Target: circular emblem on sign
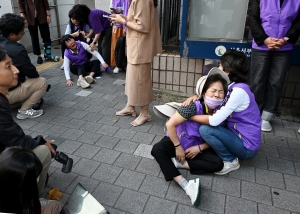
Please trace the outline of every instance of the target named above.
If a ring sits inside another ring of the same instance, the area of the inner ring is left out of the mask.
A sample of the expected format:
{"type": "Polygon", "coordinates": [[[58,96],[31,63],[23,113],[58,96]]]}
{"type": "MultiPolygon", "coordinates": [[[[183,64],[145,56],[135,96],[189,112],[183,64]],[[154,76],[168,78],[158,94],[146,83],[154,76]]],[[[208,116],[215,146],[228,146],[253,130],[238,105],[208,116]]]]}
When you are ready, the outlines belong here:
{"type": "Polygon", "coordinates": [[[222,56],[226,51],[226,48],[224,46],[220,45],[221,46],[217,46],[215,50],[215,54],[218,56],[222,56]]]}

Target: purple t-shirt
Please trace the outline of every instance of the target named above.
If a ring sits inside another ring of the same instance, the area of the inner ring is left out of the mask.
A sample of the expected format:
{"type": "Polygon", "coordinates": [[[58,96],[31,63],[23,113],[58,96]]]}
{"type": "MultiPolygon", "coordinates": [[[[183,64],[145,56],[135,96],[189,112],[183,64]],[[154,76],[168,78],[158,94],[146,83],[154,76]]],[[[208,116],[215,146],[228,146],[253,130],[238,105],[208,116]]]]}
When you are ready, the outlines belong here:
{"type": "MultiPolygon", "coordinates": [[[[121,9],[121,14],[125,15],[126,16],[127,16],[129,7],[130,5],[130,0],[112,0],[112,7],[117,9],[121,9]]],[[[115,25],[119,28],[122,28],[123,26],[123,24],[117,24],[115,25]]]]}
{"type": "Polygon", "coordinates": [[[108,18],[102,16],[105,15],[110,15],[110,14],[104,11],[96,9],[91,9],[88,17],[89,25],[91,29],[93,29],[95,34],[101,33],[101,32],[109,27],[111,23],[110,22],[108,18]]]}

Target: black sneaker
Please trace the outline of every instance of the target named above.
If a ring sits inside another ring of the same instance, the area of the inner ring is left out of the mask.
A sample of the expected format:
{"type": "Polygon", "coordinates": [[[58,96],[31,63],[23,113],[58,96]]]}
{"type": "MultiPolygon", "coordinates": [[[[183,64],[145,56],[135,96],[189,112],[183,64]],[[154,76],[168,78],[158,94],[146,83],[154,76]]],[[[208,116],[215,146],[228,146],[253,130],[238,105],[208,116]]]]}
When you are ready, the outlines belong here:
{"type": "Polygon", "coordinates": [[[43,98],[41,98],[38,103],[36,103],[33,107],[32,105],[32,109],[37,110],[38,110],[42,109],[42,105],[43,107],[44,102],[43,98]]]}
{"type": "Polygon", "coordinates": [[[37,64],[42,64],[43,62],[43,60],[41,56],[38,56],[37,60],[37,64]]]}

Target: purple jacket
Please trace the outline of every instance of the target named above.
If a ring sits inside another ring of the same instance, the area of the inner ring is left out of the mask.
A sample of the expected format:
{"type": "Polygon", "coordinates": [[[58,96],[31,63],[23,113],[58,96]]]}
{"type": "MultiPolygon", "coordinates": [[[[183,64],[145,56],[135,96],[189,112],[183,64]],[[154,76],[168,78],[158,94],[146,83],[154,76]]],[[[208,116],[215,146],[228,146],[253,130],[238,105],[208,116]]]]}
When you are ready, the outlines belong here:
{"type": "Polygon", "coordinates": [[[227,128],[240,137],[243,142],[245,147],[250,150],[254,151],[259,149],[261,142],[261,123],[260,112],[258,106],[256,102],[253,94],[250,90],[250,87],[246,84],[242,83],[238,83],[232,85],[230,89],[233,88],[241,88],[249,95],[250,101],[248,108],[240,112],[234,112],[227,118],[226,122],[227,128]]]}
{"type": "MultiPolygon", "coordinates": [[[[199,145],[205,143],[204,139],[200,136],[199,130],[200,124],[196,122],[188,120],[185,121],[177,126],[176,129],[177,135],[181,144],[182,147],[185,151],[192,146],[199,145]]],[[[198,115],[205,114],[201,103],[199,102],[201,101],[197,101],[195,102],[197,111],[196,114],[198,115]]]]}
{"type": "Polygon", "coordinates": [[[64,56],[68,58],[70,60],[71,64],[78,65],[83,65],[88,62],[87,53],[87,52],[82,46],[80,41],[76,41],[78,52],[79,53],[73,53],[71,49],[65,49],[64,56]]]}
{"type": "MultiPolygon", "coordinates": [[[[260,0],[260,12],[261,24],[266,34],[271,37],[278,38],[282,38],[286,36],[286,34],[292,25],[297,16],[300,9],[300,0],[285,0],[280,8],[280,0],[260,0]]],[[[268,50],[267,46],[265,45],[258,46],[253,39],[252,44],[252,48],[259,50],[268,50]]],[[[288,43],[281,47],[279,51],[285,51],[293,49],[293,44],[288,43]]]]}

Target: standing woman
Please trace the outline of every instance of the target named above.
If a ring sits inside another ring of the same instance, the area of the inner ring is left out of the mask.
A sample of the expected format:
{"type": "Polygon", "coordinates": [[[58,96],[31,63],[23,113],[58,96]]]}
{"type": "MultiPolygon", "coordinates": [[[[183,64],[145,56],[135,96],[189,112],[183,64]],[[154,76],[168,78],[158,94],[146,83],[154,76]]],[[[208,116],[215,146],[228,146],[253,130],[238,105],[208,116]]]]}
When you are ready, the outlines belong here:
{"type": "Polygon", "coordinates": [[[126,77],[125,92],[128,98],[127,105],[123,110],[116,112],[116,115],[121,116],[129,115],[136,116],[135,106],[141,106],[140,114],[131,124],[134,126],[138,126],[143,124],[147,121],[151,121],[151,116],[148,110],[149,105],[153,100],[153,96],[151,76],[151,64],[154,56],[162,51],[162,47],[160,33],[157,10],[158,2],[157,0],[132,0],[129,9],[127,17],[120,14],[112,15],[111,22],[122,24],[127,28],[126,40],[127,46],[127,57],[128,61],[126,77]]]}
{"type": "Polygon", "coordinates": [[[69,11],[69,15],[70,19],[76,21],[80,23],[87,23],[89,26],[93,31],[95,35],[94,39],[90,45],[91,51],[94,51],[96,48],[97,41],[98,43],[98,51],[101,55],[106,63],[110,63],[111,45],[112,28],[111,25],[109,18],[108,18],[104,16],[109,16],[110,14],[104,11],[96,9],[91,9],[86,6],[87,5],[80,4],[78,4],[73,6],[73,8],[69,11]]]}

